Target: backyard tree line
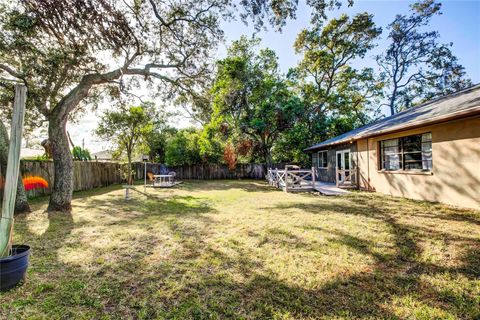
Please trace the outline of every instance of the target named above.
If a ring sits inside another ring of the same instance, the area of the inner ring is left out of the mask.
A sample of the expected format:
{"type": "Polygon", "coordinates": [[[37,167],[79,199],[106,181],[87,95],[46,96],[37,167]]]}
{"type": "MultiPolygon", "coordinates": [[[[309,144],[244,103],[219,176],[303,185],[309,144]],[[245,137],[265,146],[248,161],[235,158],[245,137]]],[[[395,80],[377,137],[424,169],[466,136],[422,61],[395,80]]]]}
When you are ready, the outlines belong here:
{"type": "MultiPolygon", "coordinates": [[[[225,163],[232,167],[238,162],[258,162],[267,164],[293,162],[309,166],[309,156],[302,151],[313,144],[369,123],[383,116],[382,108],[391,114],[397,113],[434,97],[450,93],[471,86],[470,81],[450,49],[451,44],[443,44],[438,41],[439,33],[428,29],[428,23],[433,16],[440,13],[440,4],[433,1],[423,1],[412,5],[410,15],[398,15],[387,27],[388,46],[383,54],[376,57],[378,68],[355,69],[353,62],[368,55],[376,45],[383,30],[373,22],[373,17],[367,13],[361,13],[351,17],[345,15],[315,24],[299,33],[293,46],[302,59],[285,74],[280,72],[276,53],[270,49],[260,49],[261,39],[242,37],[230,44],[225,58],[215,62],[215,73],[201,97],[187,101],[191,106],[190,115],[200,122],[201,127],[178,130],[166,126],[147,137],[151,158],[171,166],[202,163],[225,163]]],[[[180,98],[178,104],[187,103],[180,98]]]]}
{"type": "Polygon", "coordinates": [[[55,168],[55,180],[48,210],[70,211],[71,207],[73,158],[70,151],[66,124],[106,101],[114,102],[101,120],[97,135],[115,142],[131,161],[133,154],[149,152],[152,159],[170,165],[221,162],[233,168],[237,162],[262,162],[268,165],[277,162],[308,163],[308,158],[302,150],[312,144],[366,124],[382,116],[381,110],[385,107],[393,114],[436,96],[452,92],[471,85],[449,44],[440,43],[438,32],[429,28],[430,19],[440,14],[441,4],[432,0],[424,0],[414,4],[408,14],[396,16],[388,26],[376,26],[371,14],[344,15],[328,20],[326,12],[344,5],[352,5],[353,1],[307,0],[311,10],[310,26],[299,33],[293,45],[301,60],[284,75],[280,70],[276,53],[270,49],[261,49],[261,39],[242,37],[230,44],[225,59],[213,61],[215,50],[224,37],[220,22],[236,19],[253,24],[256,30],[269,27],[280,32],[288,20],[296,18],[297,0],[253,1],[208,0],[166,2],[155,0],[111,1],[103,0],[19,0],[0,2],[0,91],[1,121],[8,121],[11,113],[14,81],[24,83],[28,90],[26,126],[30,131],[44,123],[48,123],[48,141],[55,168]],[[178,130],[168,126],[165,109],[140,100],[133,91],[147,87],[153,101],[167,101],[179,107],[184,106],[201,126],[178,130]],[[377,68],[356,68],[354,62],[371,55],[382,33],[389,45],[376,57],[377,68]]]}

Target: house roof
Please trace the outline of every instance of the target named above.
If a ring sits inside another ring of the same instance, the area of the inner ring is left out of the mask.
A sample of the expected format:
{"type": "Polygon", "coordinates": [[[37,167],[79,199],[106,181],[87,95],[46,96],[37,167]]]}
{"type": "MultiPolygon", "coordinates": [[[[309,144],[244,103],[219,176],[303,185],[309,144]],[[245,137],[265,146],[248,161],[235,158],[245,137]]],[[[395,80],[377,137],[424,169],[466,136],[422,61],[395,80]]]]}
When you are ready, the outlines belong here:
{"type": "Polygon", "coordinates": [[[45,154],[45,150],[41,149],[23,148],[21,148],[20,158],[30,158],[35,157],[42,156],[45,154]]]}
{"type": "Polygon", "coordinates": [[[311,151],[333,145],[351,142],[356,140],[379,135],[423,126],[478,114],[480,115],[480,83],[466,89],[444,96],[435,99],[391,116],[384,118],[372,123],[353,130],[309,147],[304,151],[311,151]]]}
{"type": "Polygon", "coordinates": [[[96,158],[95,157],[100,160],[110,160],[113,158],[112,153],[113,155],[113,151],[111,150],[101,150],[103,151],[96,152],[91,154],[92,158],[96,158]]]}

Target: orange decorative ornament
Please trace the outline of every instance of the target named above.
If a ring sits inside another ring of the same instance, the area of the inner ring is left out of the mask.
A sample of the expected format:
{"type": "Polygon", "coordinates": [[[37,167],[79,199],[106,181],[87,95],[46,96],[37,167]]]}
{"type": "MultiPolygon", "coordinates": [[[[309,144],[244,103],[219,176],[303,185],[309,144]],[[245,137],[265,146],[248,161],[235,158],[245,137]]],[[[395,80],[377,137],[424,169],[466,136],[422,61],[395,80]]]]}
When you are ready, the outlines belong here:
{"type": "Polygon", "coordinates": [[[27,191],[40,188],[48,188],[48,182],[44,179],[40,177],[25,177],[27,178],[23,178],[23,182],[25,190],[27,191]]]}

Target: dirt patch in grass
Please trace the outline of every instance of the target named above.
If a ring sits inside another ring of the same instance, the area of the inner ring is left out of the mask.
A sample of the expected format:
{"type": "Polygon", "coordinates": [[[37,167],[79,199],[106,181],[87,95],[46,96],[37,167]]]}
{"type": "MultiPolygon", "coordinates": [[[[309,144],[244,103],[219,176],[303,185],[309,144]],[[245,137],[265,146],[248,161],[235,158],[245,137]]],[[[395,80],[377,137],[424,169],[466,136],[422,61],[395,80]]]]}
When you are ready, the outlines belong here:
{"type": "Polygon", "coordinates": [[[360,192],[341,197],[324,197],[306,193],[285,194],[258,181],[202,181],[185,183],[176,189],[148,190],[148,195],[135,191],[133,201],[124,201],[119,186],[76,194],[72,215],[45,213],[46,201],[36,200],[33,214],[18,217],[15,222],[15,243],[29,244],[32,248],[31,264],[26,284],[0,295],[0,318],[91,319],[316,319],[362,318],[471,319],[480,317],[480,212],[457,209],[435,204],[360,192]]]}

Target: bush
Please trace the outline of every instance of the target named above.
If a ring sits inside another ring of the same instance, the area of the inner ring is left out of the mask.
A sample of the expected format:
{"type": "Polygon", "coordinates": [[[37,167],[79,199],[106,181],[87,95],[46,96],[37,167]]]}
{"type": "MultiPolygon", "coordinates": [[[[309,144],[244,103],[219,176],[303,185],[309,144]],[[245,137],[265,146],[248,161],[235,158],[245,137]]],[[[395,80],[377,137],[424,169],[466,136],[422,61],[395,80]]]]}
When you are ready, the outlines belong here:
{"type": "Polygon", "coordinates": [[[81,161],[89,161],[91,160],[91,156],[89,151],[86,149],[82,149],[81,147],[77,146],[75,146],[72,151],[72,153],[74,160],[81,161]]]}
{"type": "Polygon", "coordinates": [[[235,153],[235,151],[231,143],[230,143],[226,145],[224,151],[224,160],[227,164],[229,169],[231,170],[235,170],[237,162],[237,156],[235,153]]]}
{"type": "Polygon", "coordinates": [[[167,143],[165,154],[165,162],[167,166],[176,166],[196,164],[201,162],[200,152],[199,147],[199,133],[194,129],[185,129],[183,130],[179,130],[167,143]]]}

